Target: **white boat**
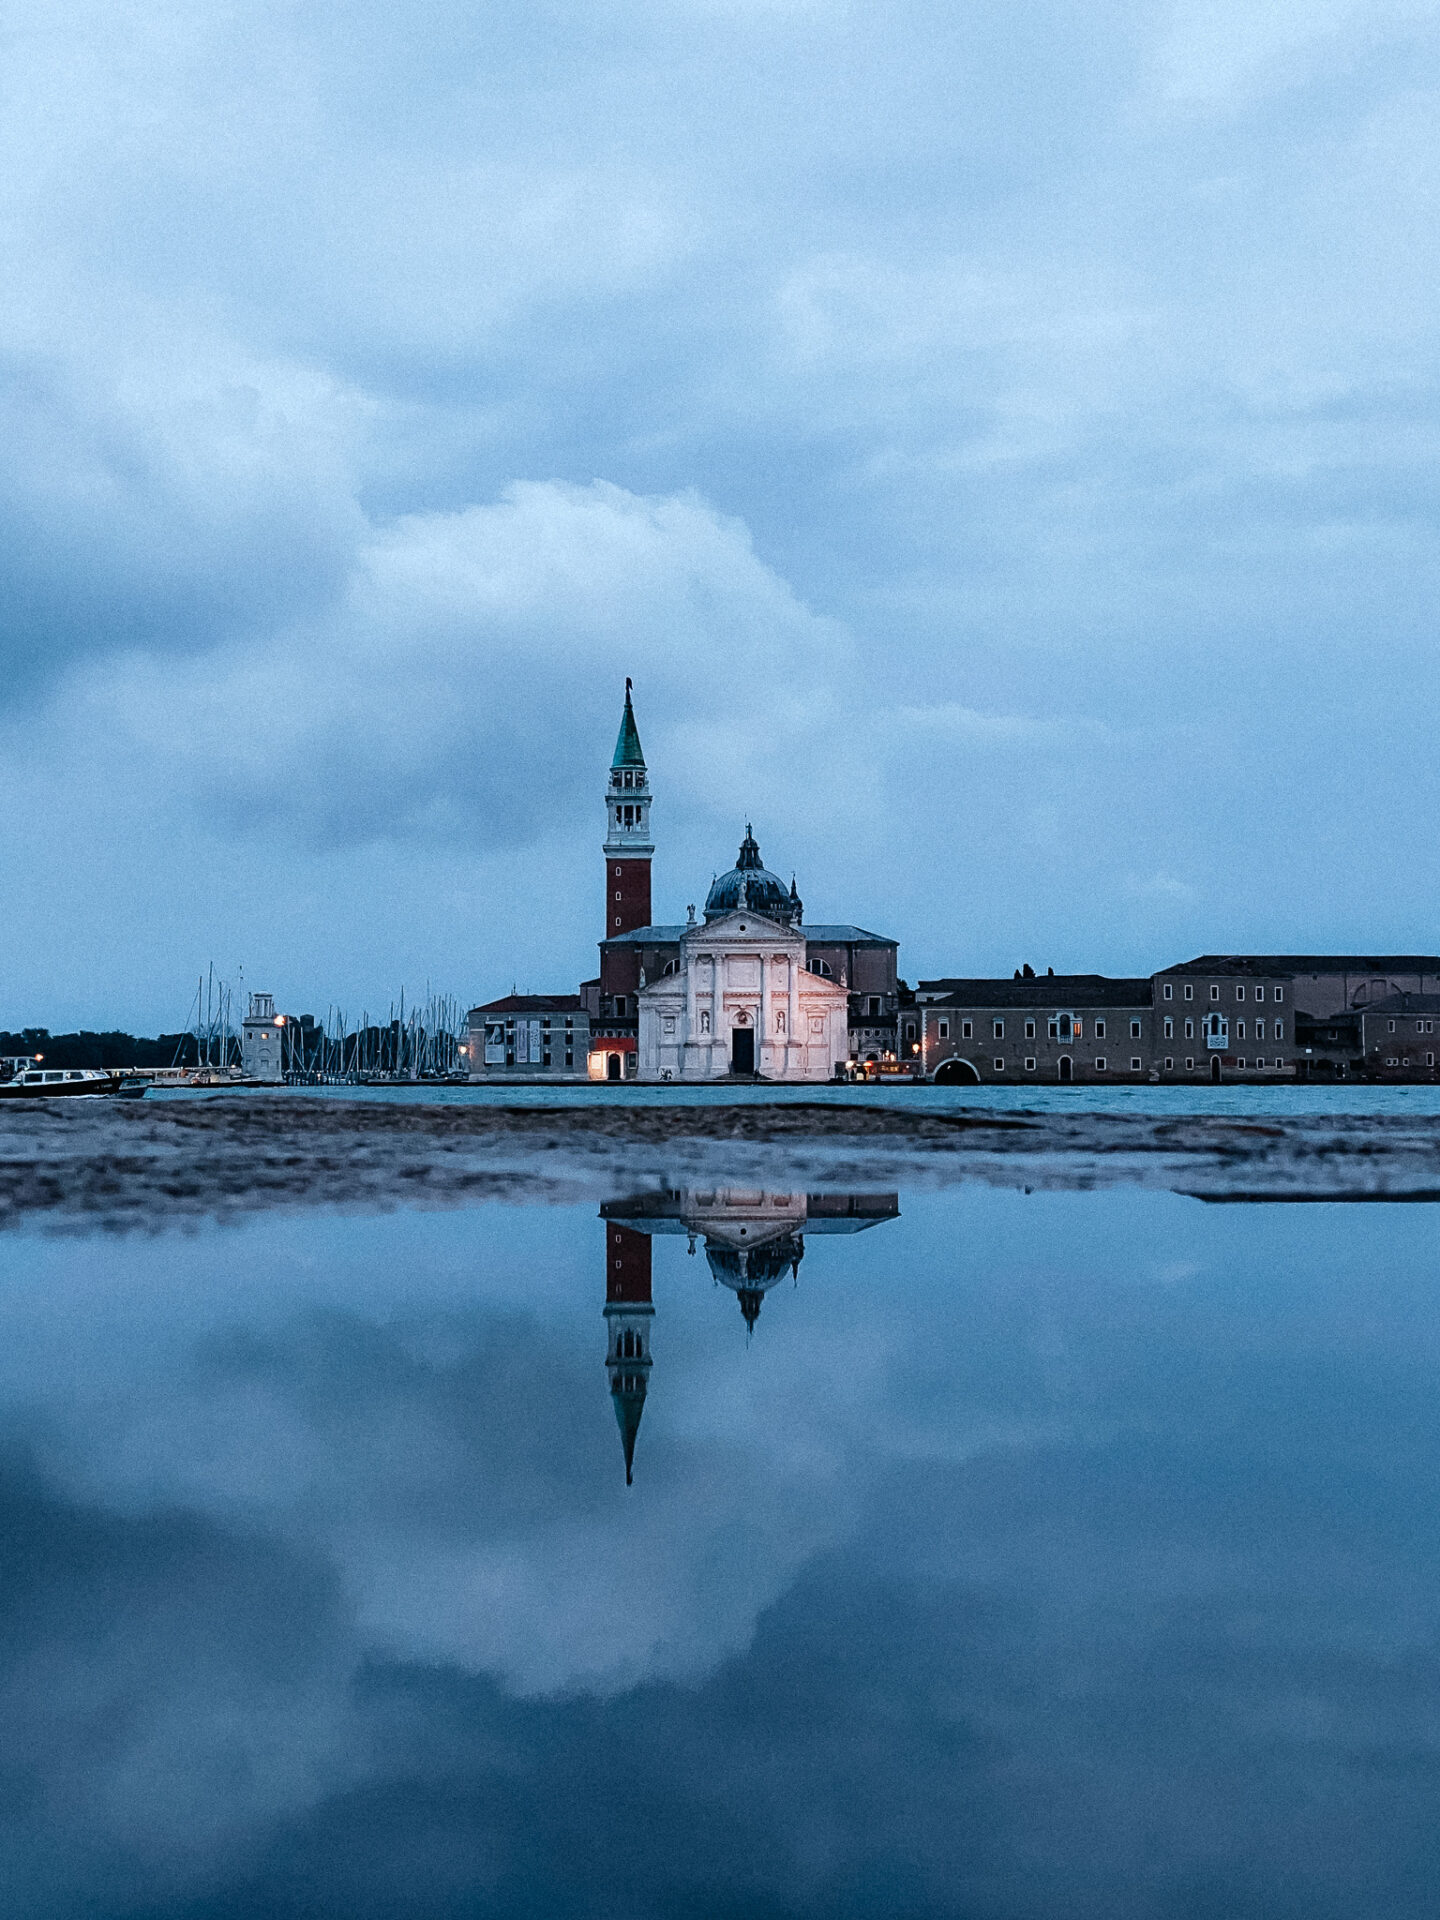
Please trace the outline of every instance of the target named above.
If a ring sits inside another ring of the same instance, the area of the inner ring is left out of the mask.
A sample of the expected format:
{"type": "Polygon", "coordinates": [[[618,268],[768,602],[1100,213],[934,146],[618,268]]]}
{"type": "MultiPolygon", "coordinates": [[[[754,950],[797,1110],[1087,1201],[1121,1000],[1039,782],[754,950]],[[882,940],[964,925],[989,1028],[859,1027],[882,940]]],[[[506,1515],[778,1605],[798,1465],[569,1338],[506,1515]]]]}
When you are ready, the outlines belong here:
{"type": "Polygon", "coordinates": [[[49,1069],[30,1067],[9,1081],[0,1083],[0,1099],[43,1098],[62,1096],[113,1094],[119,1092],[123,1076],[119,1073],[96,1069],[49,1069]]]}

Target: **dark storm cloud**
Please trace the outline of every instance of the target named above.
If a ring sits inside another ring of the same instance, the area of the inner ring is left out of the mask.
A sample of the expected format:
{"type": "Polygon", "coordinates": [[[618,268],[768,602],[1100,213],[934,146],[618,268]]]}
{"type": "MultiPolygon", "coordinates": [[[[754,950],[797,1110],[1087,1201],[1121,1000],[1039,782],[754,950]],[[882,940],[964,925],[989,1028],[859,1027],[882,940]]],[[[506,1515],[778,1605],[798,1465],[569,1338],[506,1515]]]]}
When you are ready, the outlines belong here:
{"type": "Polygon", "coordinates": [[[70,922],[76,883],[112,890],[130,973],[110,989],[162,1012],[176,945],[287,967],[349,998],[363,978],[590,968],[586,785],[603,768],[620,678],[635,672],[664,789],[660,883],[677,915],[749,812],[792,834],[807,897],[904,937],[911,974],[1016,964],[1150,966],[1196,945],[1424,947],[1434,862],[1428,671],[1436,574],[1436,115],[1440,22],[1429,0],[1034,5],[673,0],[472,9],[249,5],[183,19],[153,0],[68,1],[14,23],[0,157],[8,281],[0,332],[0,694],[20,733],[5,746],[16,819],[3,856],[35,908],[17,927],[13,1023],[93,998],[102,967],[70,922]],[[272,857],[270,884],[198,915],[173,900],[174,871],[272,857]],[[558,901],[542,942],[511,913],[507,882],[520,849],[558,901]],[[352,953],[311,934],[316,896],[351,930],[352,953]],[[398,884],[405,910],[379,922],[368,903],[398,884]]]}

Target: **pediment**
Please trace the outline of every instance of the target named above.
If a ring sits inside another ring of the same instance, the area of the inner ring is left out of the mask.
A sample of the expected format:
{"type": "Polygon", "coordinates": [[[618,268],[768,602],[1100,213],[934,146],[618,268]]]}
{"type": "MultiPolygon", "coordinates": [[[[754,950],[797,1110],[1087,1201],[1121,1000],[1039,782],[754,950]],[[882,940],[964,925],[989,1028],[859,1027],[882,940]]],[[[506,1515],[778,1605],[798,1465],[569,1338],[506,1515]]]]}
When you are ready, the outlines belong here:
{"type": "Polygon", "coordinates": [[[749,944],[776,944],[805,949],[805,934],[776,919],[753,910],[734,909],[687,931],[687,941],[694,944],[732,940],[749,944]]]}

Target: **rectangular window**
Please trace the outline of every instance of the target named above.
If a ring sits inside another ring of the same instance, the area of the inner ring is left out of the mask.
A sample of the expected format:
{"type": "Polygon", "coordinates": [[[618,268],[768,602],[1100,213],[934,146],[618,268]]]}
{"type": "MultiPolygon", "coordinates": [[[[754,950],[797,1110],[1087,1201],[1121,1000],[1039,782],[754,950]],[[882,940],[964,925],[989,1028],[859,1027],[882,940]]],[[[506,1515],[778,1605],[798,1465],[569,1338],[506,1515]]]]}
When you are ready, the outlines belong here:
{"type": "Polygon", "coordinates": [[[1185,1038],[1194,1038],[1194,1022],[1192,1018],[1185,1021],[1185,1038]]]}
{"type": "Polygon", "coordinates": [[[1273,998],[1277,1003],[1283,1001],[1284,995],[1283,988],[1276,986],[1273,991],[1273,998]]]}
{"type": "Polygon", "coordinates": [[[1194,991],[1193,984],[1187,983],[1184,988],[1183,998],[1188,1001],[1193,999],[1194,995],[1194,991]]]}
{"type": "Polygon", "coordinates": [[[1173,1057],[1166,1057],[1164,1061],[1164,1069],[1167,1071],[1173,1071],[1174,1063],[1173,1057]]]}
{"type": "Polygon", "coordinates": [[[1210,988],[1210,997],[1211,1001],[1218,1001],[1220,997],[1220,989],[1218,985],[1212,984],[1210,988]]]}
{"type": "Polygon", "coordinates": [[[1186,1070],[1193,1071],[1195,1064],[1193,1057],[1187,1057],[1185,1062],[1186,1070]]]}
{"type": "Polygon", "coordinates": [[[869,996],[867,1003],[867,1012],[869,1016],[878,1017],[881,1012],[881,999],[877,996],[869,996]]]}
{"type": "Polygon", "coordinates": [[[1432,1052],[1427,1052],[1426,1057],[1426,1066],[1432,1068],[1435,1066],[1435,1054],[1432,1052]]]}
{"type": "Polygon", "coordinates": [[[1167,1000],[1173,999],[1174,990],[1172,983],[1165,983],[1163,991],[1163,997],[1167,1000]]]}
{"type": "Polygon", "coordinates": [[[1142,1070],[1142,1059],[1138,1056],[1131,1057],[1131,1070],[1137,1072],[1142,1070]]]}
{"type": "Polygon", "coordinates": [[[1024,1037],[1032,1039],[1036,1038],[1036,1022],[1032,1019],[1027,1019],[1025,1023],[1025,1028],[1024,1037]]]}
{"type": "Polygon", "coordinates": [[[1024,1061],[1024,1067],[1027,1072],[1035,1072],[1037,1064],[1035,1057],[1026,1057],[1024,1061]]]}
{"type": "Polygon", "coordinates": [[[1096,1071],[1102,1072],[1106,1070],[1107,1064],[1105,1056],[1097,1056],[1094,1063],[1096,1071]]]}
{"type": "Polygon", "coordinates": [[[996,1057],[993,1061],[993,1068],[996,1073],[1002,1073],[1005,1069],[1005,1064],[1004,1059],[996,1057]]]}
{"type": "Polygon", "coordinates": [[[961,1028],[961,1037],[968,1039],[973,1038],[973,1022],[969,1020],[963,1020],[961,1028]]]}
{"type": "Polygon", "coordinates": [[[552,1063],[551,1053],[545,1050],[542,1054],[542,1066],[549,1067],[552,1063]]]}
{"type": "Polygon", "coordinates": [[[1236,988],[1236,997],[1237,1001],[1243,1001],[1245,998],[1245,988],[1243,984],[1239,984],[1236,988]]]}
{"type": "Polygon", "coordinates": [[[1142,1024],[1139,1019],[1132,1019],[1130,1023],[1130,1034],[1132,1038],[1141,1038],[1142,1024]]]}
{"type": "Polygon", "coordinates": [[[1265,989],[1263,985],[1257,985],[1254,992],[1254,996],[1257,1002],[1263,1002],[1265,995],[1265,989]]]}
{"type": "MultiPolygon", "coordinates": [[[[1245,1038],[1245,1022],[1239,1019],[1236,1024],[1236,1037],[1240,1039],[1245,1038]]],[[[1259,1024],[1257,1021],[1257,1028],[1259,1024]]]]}
{"type": "Polygon", "coordinates": [[[949,1023],[947,1019],[939,1020],[937,1029],[939,1038],[946,1039],[949,1037],[949,1023]]]}
{"type": "Polygon", "coordinates": [[[1238,1068],[1243,1069],[1246,1067],[1246,1060],[1244,1056],[1239,1056],[1236,1063],[1238,1068]]]}
{"type": "Polygon", "coordinates": [[[572,1067],[574,1063],[573,1058],[573,1052],[567,1050],[565,1057],[565,1064],[567,1068],[572,1067]]]}
{"type": "Polygon", "coordinates": [[[1094,1037],[1101,1038],[1105,1037],[1106,1031],[1106,1022],[1102,1019],[1097,1019],[1094,1024],[1094,1037]]]}
{"type": "Polygon", "coordinates": [[[1003,1038],[1004,1034],[1004,1024],[1003,1020],[997,1019],[993,1021],[993,1038],[1003,1038]]]}
{"type": "Polygon", "coordinates": [[[1387,1031],[1392,1034],[1396,1032],[1396,1020],[1390,1019],[1387,1023],[1387,1031]]]}
{"type": "Polygon", "coordinates": [[[1168,1039],[1173,1038],[1174,1032],[1174,1022],[1172,1017],[1165,1017],[1163,1024],[1163,1037],[1168,1039]]]}
{"type": "Polygon", "coordinates": [[[1283,1040],[1283,1024],[1280,1020],[1275,1020],[1273,1027],[1274,1038],[1277,1040],[1283,1040]]]}

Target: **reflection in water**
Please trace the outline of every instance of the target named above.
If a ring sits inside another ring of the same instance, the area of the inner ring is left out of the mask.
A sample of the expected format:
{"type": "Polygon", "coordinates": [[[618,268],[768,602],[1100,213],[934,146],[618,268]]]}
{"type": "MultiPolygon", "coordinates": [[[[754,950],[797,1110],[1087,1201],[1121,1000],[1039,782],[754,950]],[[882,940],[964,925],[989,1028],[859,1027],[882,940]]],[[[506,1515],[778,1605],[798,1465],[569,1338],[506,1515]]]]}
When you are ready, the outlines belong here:
{"type": "Polygon", "coordinates": [[[657,1234],[687,1236],[691,1254],[703,1236],[707,1263],[716,1282],[736,1293],[748,1334],[753,1333],[765,1294],[788,1272],[796,1281],[805,1251],[805,1234],[852,1234],[899,1216],[898,1195],[776,1192],[760,1189],[719,1188],[708,1191],[668,1190],[608,1201],[600,1209],[606,1227],[606,1277],[607,1367],[613,1404],[622,1439],[627,1485],[632,1484],[634,1452],[652,1365],[649,1334],[654,1316],[650,1238],[657,1234]]]}
{"type": "Polygon", "coordinates": [[[895,1199],[800,1199],[772,1163],[746,1195],[661,1192],[607,1206],[489,1207],[266,1216],[188,1237],[0,1235],[0,1874],[8,1920],[955,1920],[1433,1920],[1440,1875],[1440,1528],[1440,1248],[1430,1207],[1210,1206],[1132,1187],[1058,1193],[924,1186],[895,1199]],[[742,1298],[786,1261],[747,1341],[742,1298]],[[596,1317],[604,1299],[611,1400],[603,1392],[596,1317]]]}

